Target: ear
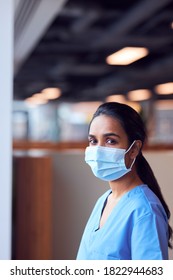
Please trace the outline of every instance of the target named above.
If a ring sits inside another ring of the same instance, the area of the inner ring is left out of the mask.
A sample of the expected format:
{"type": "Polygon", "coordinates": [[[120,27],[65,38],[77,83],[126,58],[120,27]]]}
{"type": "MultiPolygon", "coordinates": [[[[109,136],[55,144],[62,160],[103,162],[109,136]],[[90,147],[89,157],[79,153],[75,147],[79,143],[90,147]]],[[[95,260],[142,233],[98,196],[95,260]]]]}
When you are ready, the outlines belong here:
{"type": "Polygon", "coordinates": [[[132,159],[136,158],[140,151],[142,146],[142,141],[140,140],[136,140],[132,147],[131,148],[129,152],[129,155],[131,159],[132,159]]]}

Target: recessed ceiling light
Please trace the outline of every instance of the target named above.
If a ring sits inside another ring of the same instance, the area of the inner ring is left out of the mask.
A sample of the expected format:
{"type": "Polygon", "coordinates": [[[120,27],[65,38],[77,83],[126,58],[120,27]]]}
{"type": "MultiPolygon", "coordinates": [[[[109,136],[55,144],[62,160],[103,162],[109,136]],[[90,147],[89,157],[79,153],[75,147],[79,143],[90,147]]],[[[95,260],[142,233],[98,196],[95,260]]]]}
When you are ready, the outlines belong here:
{"type": "Polygon", "coordinates": [[[59,97],[60,97],[61,93],[61,90],[58,88],[46,88],[41,91],[41,92],[45,98],[50,99],[55,99],[59,97]]]}
{"type": "Polygon", "coordinates": [[[39,100],[43,100],[47,101],[48,100],[44,95],[43,97],[42,93],[37,93],[33,94],[31,98],[39,100]]]}
{"type": "Polygon", "coordinates": [[[120,94],[116,95],[111,95],[107,97],[106,97],[105,101],[108,102],[114,102],[125,103],[126,101],[126,99],[124,95],[120,94]]]}
{"type": "Polygon", "coordinates": [[[140,113],[142,109],[140,104],[138,102],[134,101],[127,101],[125,104],[131,107],[136,111],[139,113],[140,113]]]}
{"type": "Polygon", "coordinates": [[[170,83],[160,84],[156,86],[155,86],[154,90],[155,88],[156,93],[161,94],[173,94],[173,82],[168,82],[170,83]]]}
{"type": "Polygon", "coordinates": [[[124,95],[111,95],[107,97],[105,101],[108,102],[117,102],[128,105],[129,106],[133,108],[133,109],[139,113],[141,111],[141,107],[139,103],[137,102],[128,101],[125,97],[124,95]]]}
{"type": "Polygon", "coordinates": [[[25,102],[31,105],[40,105],[45,104],[49,101],[47,100],[42,98],[38,98],[38,94],[35,94],[35,95],[26,99],[25,98],[25,102]]]}
{"type": "Polygon", "coordinates": [[[130,91],[129,90],[128,95],[129,100],[134,101],[141,101],[150,99],[152,95],[150,90],[146,89],[139,89],[137,90],[130,91]]]}
{"type": "Polygon", "coordinates": [[[106,62],[111,65],[126,65],[131,64],[131,63],[136,61],[148,55],[149,52],[147,48],[137,47],[126,47],[114,53],[106,58],[106,62]]]}

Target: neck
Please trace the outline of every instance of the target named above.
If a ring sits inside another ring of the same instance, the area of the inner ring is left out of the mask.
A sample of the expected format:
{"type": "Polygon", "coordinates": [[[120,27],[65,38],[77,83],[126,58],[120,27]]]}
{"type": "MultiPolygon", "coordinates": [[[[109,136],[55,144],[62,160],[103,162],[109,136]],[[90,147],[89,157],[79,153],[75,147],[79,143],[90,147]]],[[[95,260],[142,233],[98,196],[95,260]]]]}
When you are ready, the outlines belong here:
{"type": "Polygon", "coordinates": [[[112,197],[116,199],[121,197],[124,194],[130,190],[134,188],[139,185],[143,184],[143,183],[140,179],[136,172],[137,171],[132,171],[125,175],[121,178],[117,180],[109,182],[110,187],[112,191],[112,197]]]}

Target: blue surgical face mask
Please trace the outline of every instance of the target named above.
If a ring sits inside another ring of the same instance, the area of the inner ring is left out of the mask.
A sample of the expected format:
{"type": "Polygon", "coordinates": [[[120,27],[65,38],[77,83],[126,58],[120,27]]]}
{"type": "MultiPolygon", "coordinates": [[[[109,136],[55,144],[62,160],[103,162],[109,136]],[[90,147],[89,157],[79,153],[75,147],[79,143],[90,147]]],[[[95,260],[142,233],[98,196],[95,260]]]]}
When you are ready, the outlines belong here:
{"type": "Polygon", "coordinates": [[[135,142],[136,141],[134,141],[128,150],[117,148],[112,148],[100,146],[90,146],[86,148],[85,155],[85,159],[86,163],[90,166],[95,176],[105,181],[112,181],[116,180],[120,178],[129,172],[130,172],[135,161],[135,158],[133,161],[130,167],[131,168],[127,168],[125,164],[125,155],[131,148],[135,142]]]}

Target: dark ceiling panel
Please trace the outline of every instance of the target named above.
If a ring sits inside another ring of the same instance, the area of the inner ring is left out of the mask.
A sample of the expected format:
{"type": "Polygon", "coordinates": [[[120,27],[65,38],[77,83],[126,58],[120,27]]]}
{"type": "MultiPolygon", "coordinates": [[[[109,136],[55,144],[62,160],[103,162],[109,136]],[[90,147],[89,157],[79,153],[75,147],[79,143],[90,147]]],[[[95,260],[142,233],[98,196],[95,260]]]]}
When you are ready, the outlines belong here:
{"type": "Polygon", "coordinates": [[[167,0],[159,0],[133,1],[127,0],[115,1],[93,0],[87,1],[69,0],[60,12],[28,58],[19,69],[14,78],[14,98],[22,100],[41,90],[46,87],[61,87],[62,91],[61,101],[88,101],[103,100],[108,94],[125,94],[130,90],[141,88],[148,88],[152,90],[156,84],[173,81],[173,30],[170,23],[173,22],[173,1],[167,0]],[[126,46],[132,46],[147,47],[150,53],[147,57],[140,60],[127,66],[113,66],[107,65],[105,61],[106,56],[126,46]]]}

